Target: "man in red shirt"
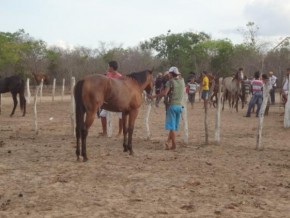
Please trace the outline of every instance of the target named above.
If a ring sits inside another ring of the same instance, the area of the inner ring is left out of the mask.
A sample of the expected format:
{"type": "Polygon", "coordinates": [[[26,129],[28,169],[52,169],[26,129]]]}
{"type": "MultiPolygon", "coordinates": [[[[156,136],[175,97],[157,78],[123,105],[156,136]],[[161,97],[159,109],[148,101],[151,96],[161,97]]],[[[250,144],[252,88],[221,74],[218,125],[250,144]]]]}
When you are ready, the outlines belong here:
{"type": "MultiPolygon", "coordinates": [[[[107,77],[112,78],[118,78],[122,77],[122,74],[117,71],[118,67],[118,63],[115,61],[110,61],[108,64],[108,71],[106,74],[107,77]]],[[[102,130],[103,132],[99,134],[101,135],[104,136],[107,136],[107,118],[106,120],[107,115],[107,111],[103,109],[102,110],[100,114],[102,126],[102,130]]],[[[117,114],[119,118],[119,131],[117,135],[117,136],[121,135],[122,131],[122,114],[123,113],[119,112],[117,114]]]]}
{"type": "Polygon", "coordinates": [[[259,113],[263,99],[263,82],[264,81],[260,80],[260,73],[258,70],[256,73],[255,71],[254,79],[251,83],[252,89],[252,94],[253,94],[248,106],[248,109],[246,114],[245,117],[250,117],[251,115],[252,108],[253,108],[255,104],[257,104],[256,117],[260,116],[259,115],[259,113]]]}

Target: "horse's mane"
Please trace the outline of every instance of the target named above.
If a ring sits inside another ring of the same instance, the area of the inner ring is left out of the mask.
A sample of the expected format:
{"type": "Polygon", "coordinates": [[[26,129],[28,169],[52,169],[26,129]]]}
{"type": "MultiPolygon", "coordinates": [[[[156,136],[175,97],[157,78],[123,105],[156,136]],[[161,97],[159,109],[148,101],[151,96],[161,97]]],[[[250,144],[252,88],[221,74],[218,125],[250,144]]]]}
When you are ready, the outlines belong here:
{"type": "Polygon", "coordinates": [[[135,80],[139,83],[137,84],[142,84],[146,81],[147,77],[147,74],[148,72],[151,73],[153,72],[150,70],[145,70],[143,71],[137,72],[133,72],[127,75],[126,76],[135,80]]]}

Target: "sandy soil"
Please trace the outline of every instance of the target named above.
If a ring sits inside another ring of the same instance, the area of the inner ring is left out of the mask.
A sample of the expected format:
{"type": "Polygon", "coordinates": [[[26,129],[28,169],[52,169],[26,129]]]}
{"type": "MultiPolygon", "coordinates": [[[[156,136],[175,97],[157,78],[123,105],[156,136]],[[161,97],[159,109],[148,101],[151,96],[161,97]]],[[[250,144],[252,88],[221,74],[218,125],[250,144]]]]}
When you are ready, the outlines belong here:
{"type": "MultiPolygon", "coordinates": [[[[72,136],[69,95],[62,101],[57,97],[55,102],[51,102],[51,97],[44,98],[42,102],[38,104],[39,134],[34,133],[33,104],[28,104],[27,117],[22,117],[18,107],[14,118],[9,117],[12,108],[10,97],[5,94],[0,119],[0,218],[23,217],[179,217],[261,217],[290,217],[290,148],[289,137],[290,129],[283,129],[283,109],[278,107],[272,108],[268,117],[264,119],[263,140],[264,151],[255,151],[258,119],[254,117],[244,119],[245,109],[237,113],[226,108],[222,115],[221,145],[214,144],[215,109],[210,108],[209,115],[210,145],[204,145],[204,133],[202,104],[198,102],[193,110],[189,110],[189,142],[186,146],[182,140],[184,132],[182,127],[178,135],[178,147],[175,152],[164,150],[164,142],[168,134],[164,129],[164,107],[153,108],[150,116],[151,140],[146,140],[146,131],[144,124],[146,106],[142,107],[136,124],[133,142],[134,157],[122,152],[122,138],[101,138],[97,136],[100,131],[100,120],[96,119],[89,133],[87,150],[89,161],[85,163],[76,161],[75,150],[75,138],[72,136]]],[[[114,135],[117,131],[116,126],[117,121],[115,116],[114,121],[114,135]]]]}

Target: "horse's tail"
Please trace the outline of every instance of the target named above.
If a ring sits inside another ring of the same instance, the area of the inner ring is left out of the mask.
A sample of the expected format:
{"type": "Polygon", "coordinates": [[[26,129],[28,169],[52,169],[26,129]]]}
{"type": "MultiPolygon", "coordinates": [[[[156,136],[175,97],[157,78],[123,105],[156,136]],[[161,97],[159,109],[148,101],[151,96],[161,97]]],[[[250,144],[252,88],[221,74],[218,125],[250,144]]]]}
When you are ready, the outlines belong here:
{"type": "Polygon", "coordinates": [[[21,111],[24,111],[23,117],[25,115],[26,105],[26,101],[24,93],[25,91],[25,82],[22,78],[20,81],[19,92],[20,105],[21,111]]]}
{"type": "Polygon", "coordinates": [[[84,115],[86,111],[85,107],[83,103],[82,95],[82,91],[84,82],[84,80],[79,80],[75,86],[74,91],[75,105],[76,127],[76,134],[77,136],[81,134],[80,133],[84,125],[84,115]]]}

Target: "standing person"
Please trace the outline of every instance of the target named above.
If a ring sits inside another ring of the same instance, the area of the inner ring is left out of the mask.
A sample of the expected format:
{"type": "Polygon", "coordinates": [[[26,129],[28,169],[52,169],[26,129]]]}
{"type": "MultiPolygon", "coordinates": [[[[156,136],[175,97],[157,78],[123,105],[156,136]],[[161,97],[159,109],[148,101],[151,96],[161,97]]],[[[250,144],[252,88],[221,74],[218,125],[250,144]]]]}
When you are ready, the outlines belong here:
{"type": "Polygon", "coordinates": [[[164,96],[169,95],[169,106],[166,111],[166,116],[165,129],[170,131],[169,132],[167,141],[165,144],[165,149],[167,150],[171,149],[172,150],[176,149],[176,133],[179,129],[180,120],[182,111],[182,102],[185,89],[185,84],[184,79],[180,76],[181,74],[178,69],[177,67],[171,67],[169,70],[169,81],[166,83],[165,88],[159,95],[151,96],[148,97],[151,98],[155,98],[164,96]],[[170,146],[171,143],[171,148],[170,146]]]}
{"type": "Polygon", "coordinates": [[[286,73],[286,77],[283,82],[282,89],[282,94],[281,92],[282,98],[282,103],[285,105],[287,101],[288,97],[289,87],[289,82],[290,68],[287,68],[286,73]]]}
{"type": "MultiPolygon", "coordinates": [[[[157,77],[155,81],[155,93],[156,95],[160,94],[162,88],[163,82],[162,73],[158,73],[157,77]]],[[[162,98],[156,98],[155,104],[157,108],[158,106],[159,108],[159,103],[161,99],[162,98]]]]}
{"type": "Polygon", "coordinates": [[[248,104],[248,100],[250,95],[251,89],[251,82],[246,75],[245,77],[244,75],[244,78],[242,82],[242,98],[245,104],[248,104]]]}
{"type": "Polygon", "coordinates": [[[195,102],[195,98],[196,92],[199,86],[197,82],[195,82],[195,78],[192,78],[190,82],[187,85],[188,95],[188,99],[191,105],[192,110],[193,108],[193,106],[195,102]]]}
{"type": "MultiPolygon", "coordinates": [[[[122,74],[117,71],[118,69],[118,63],[115,61],[110,61],[108,64],[108,69],[106,75],[107,77],[112,78],[118,78],[122,77],[122,74]]],[[[102,109],[100,113],[102,128],[102,133],[98,134],[102,136],[107,136],[107,111],[103,109],[102,109]]],[[[120,136],[122,132],[123,127],[122,122],[122,114],[123,113],[119,112],[117,114],[119,118],[119,130],[117,136],[120,136]]]]}
{"type": "Polygon", "coordinates": [[[202,73],[202,92],[201,97],[204,101],[204,108],[207,109],[208,102],[209,96],[209,83],[208,72],[204,71],[202,73]]]}
{"type": "Polygon", "coordinates": [[[274,74],[273,76],[273,72],[271,70],[269,73],[269,80],[271,87],[270,96],[271,104],[275,104],[275,91],[277,84],[276,86],[277,82],[277,78],[274,74]]]}
{"type": "Polygon", "coordinates": [[[263,89],[263,82],[264,81],[260,80],[260,73],[258,70],[256,73],[255,71],[254,79],[251,83],[252,91],[252,97],[249,103],[246,115],[244,116],[246,117],[250,117],[251,115],[251,111],[253,108],[255,104],[257,104],[256,117],[258,117],[263,98],[262,87],[263,89]]]}

